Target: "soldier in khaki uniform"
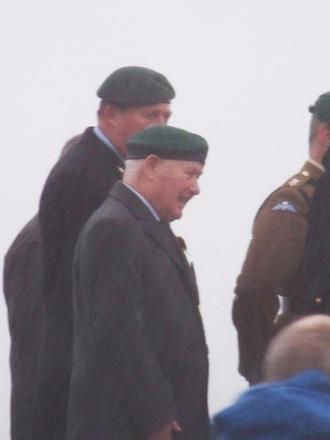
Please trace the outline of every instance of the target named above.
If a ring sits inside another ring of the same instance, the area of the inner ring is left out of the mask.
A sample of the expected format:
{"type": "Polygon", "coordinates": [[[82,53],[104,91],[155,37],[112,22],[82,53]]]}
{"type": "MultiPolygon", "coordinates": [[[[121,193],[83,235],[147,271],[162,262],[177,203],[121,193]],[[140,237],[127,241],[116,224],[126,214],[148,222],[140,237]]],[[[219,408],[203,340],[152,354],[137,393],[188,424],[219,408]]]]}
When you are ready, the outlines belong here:
{"type": "Polygon", "coordinates": [[[237,280],[233,310],[233,320],[238,332],[239,354],[239,371],[251,385],[260,381],[260,367],[264,352],[270,339],[279,325],[278,320],[283,324],[292,313],[292,305],[297,299],[303,280],[302,264],[306,237],[308,230],[308,220],[310,205],[319,182],[325,171],[322,161],[330,146],[330,92],[320,96],[314,106],[310,106],[309,110],[312,114],[309,143],[309,158],[299,172],[288,180],[268,197],[261,206],[256,216],[253,227],[253,234],[241,272],[237,280]],[[280,299],[282,299],[284,316],[279,319],[280,299]]]}

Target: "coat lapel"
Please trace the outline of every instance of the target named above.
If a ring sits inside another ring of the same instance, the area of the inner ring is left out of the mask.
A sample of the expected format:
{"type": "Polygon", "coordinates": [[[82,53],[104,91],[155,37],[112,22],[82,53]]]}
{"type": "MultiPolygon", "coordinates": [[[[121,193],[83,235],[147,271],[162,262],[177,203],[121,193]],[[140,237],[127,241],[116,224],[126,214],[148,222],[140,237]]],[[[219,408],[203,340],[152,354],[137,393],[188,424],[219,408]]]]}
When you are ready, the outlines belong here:
{"type": "Polygon", "coordinates": [[[151,222],[142,220],[142,226],[147,234],[153,238],[167,253],[174,263],[176,268],[178,269],[183,280],[195,304],[199,304],[199,297],[193,268],[189,264],[176,238],[169,225],[163,222],[159,222],[155,221],[151,222]]]}
{"type": "Polygon", "coordinates": [[[128,188],[120,182],[117,182],[111,191],[111,195],[124,203],[138,220],[147,235],[157,242],[172,260],[184,281],[195,303],[199,304],[198,292],[193,268],[189,264],[174,234],[167,223],[157,221],[153,216],[150,211],[138,197],[128,188]]]}

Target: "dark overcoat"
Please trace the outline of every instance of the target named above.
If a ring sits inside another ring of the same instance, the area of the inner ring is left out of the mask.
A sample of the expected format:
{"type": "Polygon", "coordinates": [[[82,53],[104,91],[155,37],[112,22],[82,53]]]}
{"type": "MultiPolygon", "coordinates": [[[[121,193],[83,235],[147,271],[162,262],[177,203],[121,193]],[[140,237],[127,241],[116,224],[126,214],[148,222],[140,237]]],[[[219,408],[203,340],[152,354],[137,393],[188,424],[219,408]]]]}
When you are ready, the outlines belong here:
{"type": "Polygon", "coordinates": [[[148,209],[134,193],[119,181],[111,191],[110,196],[89,220],[83,229],[76,247],[73,271],[74,277],[74,352],[69,404],[67,440],[146,440],[151,433],[160,429],[176,418],[184,432],[174,437],[186,440],[208,440],[207,382],[208,378],[207,349],[199,310],[197,288],[192,271],[168,226],[156,221],[148,209]]]}
{"type": "Polygon", "coordinates": [[[4,268],[4,291],[8,313],[9,330],[11,339],[10,358],[11,382],[11,440],[35,440],[34,433],[34,428],[36,420],[36,391],[38,387],[38,380],[37,367],[40,357],[42,336],[44,331],[44,317],[41,300],[41,278],[40,274],[41,260],[41,245],[39,224],[37,216],[28,222],[12,243],[5,257],[4,268]]]}
{"type": "Polygon", "coordinates": [[[46,317],[46,328],[43,339],[42,361],[39,368],[40,384],[38,399],[40,403],[38,416],[39,424],[35,439],[59,440],[64,438],[67,400],[72,356],[72,288],[71,276],[73,251],[80,230],[90,215],[103,203],[115,181],[121,177],[123,164],[113,151],[96,136],[92,128],[88,128],[75,146],[62,157],[53,168],[45,184],[40,201],[39,216],[42,239],[43,286],[42,291],[46,317]]]}

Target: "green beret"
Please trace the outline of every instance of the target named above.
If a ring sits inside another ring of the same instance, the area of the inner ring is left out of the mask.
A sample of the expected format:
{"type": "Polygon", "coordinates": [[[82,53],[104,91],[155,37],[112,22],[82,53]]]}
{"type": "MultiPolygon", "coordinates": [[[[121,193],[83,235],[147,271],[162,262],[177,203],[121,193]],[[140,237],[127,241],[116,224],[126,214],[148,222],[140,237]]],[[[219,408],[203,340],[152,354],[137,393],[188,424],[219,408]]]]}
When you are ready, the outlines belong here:
{"type": "Polygon", "coordinates": [[[97,95],[102,99],[111,104],[124,107],[150,105],[160,103],[168,103],[175,95],[175,91],[165,76],[157,72],[147,68],[135,66],[129,66],[118,69],[109,75],[97,91],[97,95]]]}
{"type": "Polygon", "coordinates": [[[309,106],[309,110],[313,115],[316,118],[324,122],[330,122],[330,92],[327,92],[319,96],[314,105],[309,106]]]}
{"type": "Polygon", "coordinates": [[[128,154],[126,159],[142,159],[152,154],[154,154],[164,159],[196,161],[204,164],[207,155],[208,145],[205,139],[198,135],[179,128],[168,126],[153,126],[137,133],[128,140],[127,147],[128,154]]]}

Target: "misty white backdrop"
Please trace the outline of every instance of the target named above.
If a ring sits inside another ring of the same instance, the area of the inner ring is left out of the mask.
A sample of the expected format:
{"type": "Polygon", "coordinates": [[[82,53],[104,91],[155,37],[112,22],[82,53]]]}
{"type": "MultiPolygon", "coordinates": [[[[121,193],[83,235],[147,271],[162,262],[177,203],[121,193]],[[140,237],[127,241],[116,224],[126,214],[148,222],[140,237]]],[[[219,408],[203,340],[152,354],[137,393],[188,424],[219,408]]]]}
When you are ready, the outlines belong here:
{"type": "MultiPolygon", "coordinates": [[[[170,124],[191,130],[204,136],[210,144],[210,152],[201,183],[201,194],[186,207],[183,219],[173,224],[174,230],[185,238],[198,276],[202,311],[210,352],[210,374],[209,401],[211,414],[227,405],[247,386],[237,372],[237,354],[236,335],[231,322],[231,307],[236,276],[239,272],[250,237],[251,226],[257,208],[267,194],[299,169],[306,157],[309,116],[307,108],[322,92],[330,90],[330,0],[198,0],[161,2],[154,0],[59,0],[55,2],[36,0],[3,0],[0,9],[0,88],[1,202],[2,206],[0,244],[1,259],[20,228],[37,212],[41,188],[65,141],[94,123],[98,102],[95,91],[108,74],[121,66],[138,64],[163,72],[173,84],[177,92],[170,124]]],[[[9,341],[5,302],[0,297],[0,440],[9,440],[9,341]]]]}

